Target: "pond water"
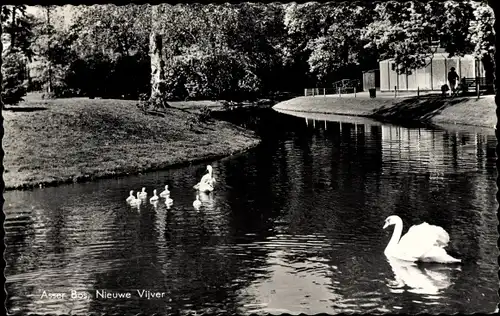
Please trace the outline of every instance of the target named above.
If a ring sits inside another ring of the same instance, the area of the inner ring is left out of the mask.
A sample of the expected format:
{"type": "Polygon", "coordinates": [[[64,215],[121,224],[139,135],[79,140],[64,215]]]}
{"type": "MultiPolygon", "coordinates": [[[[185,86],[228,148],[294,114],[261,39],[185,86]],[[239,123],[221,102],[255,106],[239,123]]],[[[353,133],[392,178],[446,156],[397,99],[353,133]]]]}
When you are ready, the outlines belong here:
{"type": "Polygon", "coordinates": [[[33,190],[5,192],[6,270],[7,309],[9,313],[61,313],[66,314],[117,313],[126,315],[180,312],[274,313],[306,314],[347,312],[402,313],[451,313],[494,312],[497,302],[497,224],[495,134],[491,131],[443,130],[418,127],[404,128],[357,118],[294,117],[268,110],[232,118],[238,123],[255,129],[265,139],[260,146],[246,153],[212,162],[218,183],[217,190],[202,197],[203,206],[197,212],[192,205],[196,194],[192,187],[204,172],[205,164],[137,176],[33,190]],[[449,253],[464,260],[461,266],[434,265],[412,266],[388,261],[383,252],[394,228],[382,229],[385,218],[395,213],[403,219],[405,233],[409,226],[424,221],[441,226],[450,234],[449,253]],[[124,203],[130,189],[160,189],[169,184],[173,205],[167,207],[162,199],[156,206],[146,202],[138,210],[124,203]],[[159,298],[140,298],[137,291],[163,292],[159,298]],[[131,293],[131,297],[105,298],[105,292],[112,295],[131,293]],[[49,293],[66,293],[66,297],[58,297],[49,293]]]}

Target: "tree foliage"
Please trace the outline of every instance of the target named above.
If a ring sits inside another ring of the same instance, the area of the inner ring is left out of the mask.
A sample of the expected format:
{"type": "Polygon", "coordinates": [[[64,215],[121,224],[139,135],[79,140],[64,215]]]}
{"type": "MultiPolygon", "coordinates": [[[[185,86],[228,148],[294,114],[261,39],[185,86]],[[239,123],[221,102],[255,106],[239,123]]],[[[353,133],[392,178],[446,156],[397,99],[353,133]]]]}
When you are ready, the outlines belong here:
{"type": "Polygon", "coordinates": [[[24,96],[26,95],[27,86],[26,69],[26,63],[21,53],[17,52],[3,54],[2,71],[2,99],[4,104],[15,105],[22,101],[24,96]]]}
{"type": "Polygon", "coordinates": [[[45,13],[36,18],[26,14],[22,6],[15,6],[14,11],[4,9],[4,25],[6,32],[13,35],[15,45],[24,56],[35,61],[40,67],[38,80],[46,85],[50,81],[57,96],[85,95],[90,96],[135,98],[151,91],[151,74],[150,37],[154,21],[154,30],[161,39],[165,76],[162,82],[166,97],[172,100],[197,99],[250,99],[280,91],[299,91],[305,86],[328,85],[339,79],[359,79],[363,70],[378,68],[379,59],[394,58],[399,73],[424,66],[439,45],[452,55],[473,54],[482,60],[488,70],[492,68],[495,37],[493,26],[494,18],[493,12],[483,1],[388,1],[371,4],[353,2],[266,4],[262,3],[216,4],[163,4],[159,6],[158,17],[152,19],[149,5],[116,6],[111,4],[75,7],[76,16],[66,27],[57,18],[56,8],[49,8],[50,23],[45,13]]]}
{"type": "Polygon", "coordinates": [[[2,106],[5,104],[15,105],[22,101],[27,92],[27,62],[33,55],[31,44],[33,35],[32,30],[34,23],[32,16],[27,15],[25,5],[3,6],[3,4],[0,8],[1,27],[0,38],[4,39],[4,35],[8,35],[9,47],[2,46],[1,52],[2,58],[0,63],[2,75],[1,86],[2,106]]]}
{"type": "Polygon", "coordinates": [[[378,3],[375,8],[375,17],[373,22],[368,25],[364,37],[368,42],[364,48],[374,48],[378,50],[381,58],[393,58],[396,63],[398,72],[403,73],[409,70],[425,66],[428,59],[435,53],[438,46],[444,48],[451,56],[456,55],[473,54],[479,58],[483,58],[486,51],[491,52],[494,45],[493,12],[491,8],[483,2],[469,1],[431,1],[427,2],[411,1],[405,2],[389,1],[378,3]]]}

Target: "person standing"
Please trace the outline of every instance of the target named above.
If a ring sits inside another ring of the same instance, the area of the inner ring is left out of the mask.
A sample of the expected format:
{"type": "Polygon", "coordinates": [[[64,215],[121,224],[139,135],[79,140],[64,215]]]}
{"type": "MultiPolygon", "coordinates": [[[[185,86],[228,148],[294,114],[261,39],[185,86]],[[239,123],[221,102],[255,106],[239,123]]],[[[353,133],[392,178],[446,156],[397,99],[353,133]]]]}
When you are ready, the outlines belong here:
{"type": "Polygon", "coordinates": [[[448,79],[450,91],[450,94],[452,94],[455,92],[457,85],[458,79],[459,81],[459,76],[456,72],[454,67],[451,67],[450,71],[448,74],[448,79]]]}

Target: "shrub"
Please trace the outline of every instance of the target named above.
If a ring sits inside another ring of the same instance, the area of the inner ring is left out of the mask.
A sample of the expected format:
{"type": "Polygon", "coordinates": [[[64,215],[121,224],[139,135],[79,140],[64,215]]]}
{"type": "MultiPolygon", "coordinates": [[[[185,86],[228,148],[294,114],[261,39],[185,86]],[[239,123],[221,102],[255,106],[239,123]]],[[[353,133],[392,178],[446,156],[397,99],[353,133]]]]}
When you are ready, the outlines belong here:
{"type": "Polygon", "coordinates": [[[4,104],[16,105],[24,99],[22,98],[26,95],[27,89],[27,83],[26,64],[24,56],[22,54],[15,52],[8,52],[3,56],[2,73],[3,77],[2,86],[2,97],[4,104]]]}
{"type": "Polygon", "coordinates": [[[246,98],[250,98],[259,93],[261,89],[261,81],[248,66],[248,64],[239,60],[230,53],[224,54],[212,54],[208,55],[197,52],[192,54],[175,58],[170,65],[166,74],[166,85],[167,97],[172,100],[184,100],[188,98],[193,100],[208,99],[242,100],[246,98]]]}
{"type": "Polygon", "coordinates": [[[201,110],[200,115],[199,113],[198,118],[199,122],[204,123],[210,120],[211,116],[211,111],[208,106],[204,106],[201,110]]]}
{"type": "Polygon", "coordinates": [[[107,96],[115,98],[137,99],[143,93],[149,93],[151,88],[150,85],[150,61],[148,56],[144,56],[141,54],[136,54],[132,56],[120,56],[111,63],[110,73],[108,79],[105,83],[106,87],[107,96]]]}
{"type": "Polygon", "coordinates": [[[139,100],[136,104],[136,107],[140,110],[145,113],[152,110],[153,111],[160,111],[165,110],[165,108],[169,106],[165,97],[159,98],[150,98],[148,93],[141,93],[139,96],[139,100]]]}

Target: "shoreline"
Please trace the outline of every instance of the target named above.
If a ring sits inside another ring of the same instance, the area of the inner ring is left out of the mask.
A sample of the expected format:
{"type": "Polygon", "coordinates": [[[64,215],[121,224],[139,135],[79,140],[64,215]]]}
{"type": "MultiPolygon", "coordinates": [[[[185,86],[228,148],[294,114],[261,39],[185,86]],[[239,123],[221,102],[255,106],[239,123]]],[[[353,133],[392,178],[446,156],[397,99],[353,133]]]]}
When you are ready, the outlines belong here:
{"type": "Polygon", "coordinates": [[[2,141],[4,152],[4,171],[3,178],[5,191],[18,190],[29,190],[41,187],[52,187],[65,184],[87,182],[100,179],[118,178],[181,167],[221,159],[246,152],[260,144],[261,140],[254,132],[222,120],[212,118],[199,122],[198,110],[204,107],[199,104],[194,109],[185,109],[174,104],[166,113],[153,115],[141,113],[136,107],[137,101],[102,99],[70,98],[72,99],[30,100],[3,110],[4,135],[2,141]]]}
{"type": "Polygon", "coordinates": [[[366,117],[381,122],[401,125],[418,123],[422,124],[443,125],[462,125],[493,129],[497,122],[495,96],[493,95],[482,96],[478,101],[476,97],[457,97],[453,98],[430,94],[418,97],[414,96],[371,98],[363,96],[359,97],[347,96],[340,97],[334,96],[319,96],[297,97],[277,104],[272,108],[278,111],[285,111],[349,116],[366,117]]]}
{"type": "Polygon", "coordinates": [[[56,187],[61,185],[77,183],[83,183],[100,180],[111,179],[117,179],[132,176],[140,175],[152,172],[159,172],[171,169],[180,168],[196,164],[200,164],[211,161],[219,160],[243,153],[254,148],[260,144],[260,140],[258,140],[248,146],[231,152],[209,155],[188,160],[170,163],[157,167],[147,168],[135,171],[112,172],[91,176],[79,176],[72,178],[42,181],[35,183],[25,183],[15,186],[9,186],[5,185],[4,191],[29,190],[40,188],[56,187]]]}

